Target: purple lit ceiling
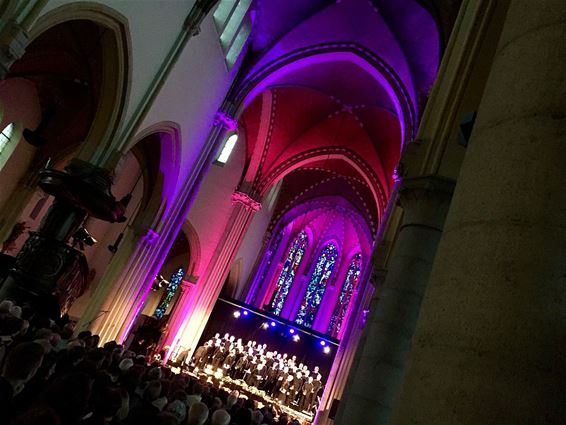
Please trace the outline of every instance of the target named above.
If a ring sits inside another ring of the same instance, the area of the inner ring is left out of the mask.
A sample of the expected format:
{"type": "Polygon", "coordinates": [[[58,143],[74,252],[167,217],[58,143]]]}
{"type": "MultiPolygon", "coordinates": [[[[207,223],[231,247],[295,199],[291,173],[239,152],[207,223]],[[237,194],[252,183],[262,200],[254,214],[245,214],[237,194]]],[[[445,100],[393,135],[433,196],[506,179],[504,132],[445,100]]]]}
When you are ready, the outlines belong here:
{"type": "Polygon", "coordinates": [[[241,186],[260,198],[276,183],[282,181],[281,192],[271,224],[273,229],[291,210],[323,198],[347,203],[347,210],[361,217],[370,240],[375,234],[394,184],[392,177],[406,143],[414,137],[422,107],[436,75],[440,52],[439,32],[434,18],[419,0],[368,0],[310,1],[292,0],[281,2],[259,0],[255,5],[254,27],[249,48],[234,91],[234,102],[241,107],[240,128],[245,134],[247,159],[241,186]]]}

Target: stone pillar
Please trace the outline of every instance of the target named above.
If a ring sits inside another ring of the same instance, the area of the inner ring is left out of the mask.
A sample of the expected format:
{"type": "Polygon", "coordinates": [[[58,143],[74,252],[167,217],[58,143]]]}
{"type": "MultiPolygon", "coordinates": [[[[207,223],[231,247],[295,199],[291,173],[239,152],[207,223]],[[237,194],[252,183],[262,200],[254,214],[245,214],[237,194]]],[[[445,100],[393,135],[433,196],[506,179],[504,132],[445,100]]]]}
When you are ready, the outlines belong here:
{"type": "MultiPolygon", "coordinates": [[[[186,317],[187,310],[190,306],[190,302],[195,289],[195,285],[198,279],[194,276],[190,276],[188,280],[183,280],[180,286],[178,298],[170,314],[170,317],[168,323],[168,331],[163,340],[162,346],[170,346],[167,351],[165,360],[168,360],[170,355],[173,353],[173,349],[176,345],[176,332],[182,325],[186,317]]],[[[183,347],[185,350],[187,347],[183,347]]]]}
{"type": "Polygon", "coordinates": [[[208,168],[213,161],[228,126],[233,122],[226,111],[219,111],[214,119],[213,126],[207,138],[204,148],[178,194],[173,198],[171,207],[164,215],[164,203],[157,211],[149,212],[150,216],[143,218],[142,214],[134,223],[133,230],[127,231],[120,245],[120,249],[111,262],[104,276],[100,281],[86,310],[77,325],[78,330],[89,329],[101,336],[101,342],[115,340],[124,341],[142,309],[152,284],[181,228],[208,168]],[[151,222],[150,228],[147,227],[147,222],[151,222]]]}
{"type": "Polygon", "coordinates": [[[566,281],[566,168],[564,163],[566,140],[566,1],[548,0],[541,2],[511,2],[485,91],[478,112],[478,118],[462,168],[424,301],[399,402],[393,415],[392,424],[561,424],[566,422],[566,323],[565,319],[566,281]]]}
{"type": "Polygon", "coordinates": [[[351,370],[355,367],[357,359],[357,348],[359,344],[363,344],[362,332],[367,322],[367,313],[377,301],[385,275],[384,270],[377,270],[366,267],[362,272],[359,283],[361,290],[360,296],[352,299],[353,306],[342,324],[342,338],[329,376],[322,395],[321,400],[314,424],[319,425],[332,424],[333,418],[329,418],[330,410],[336,400],[339,404],[351,370]]]}
{"type": "Polygon", "coordinates": [[[227,276],[231,265],[254,215],[261,207],[261,203],[255,200],[249,195],[243,192],[235,191],[232,197],[234,206],[226,228],[214,255],[209,264],[206,271],[202,277],[189,311],[183,311],[183,324],[176,329],[171,329],[171,333],[175,335],[174,344],[179,343],[187,348],[194,349],[202,333],[227,276]]]}
{"type": "Polygon", "coordinates": [[[363,423],[387,424],[401,381],[406,359],[409,352],[422,298],[424,294],[451,197],[453,184],[451,180],[435,176],[408,178],[403,182],[399,191],[399,202],[404,211],[403,219],[381,291],[379,304],[372,309],[364,334],[364,343],[359,349],[357,366],[352,373],[340,406],[336,423],[341,425],[363,423]]]}

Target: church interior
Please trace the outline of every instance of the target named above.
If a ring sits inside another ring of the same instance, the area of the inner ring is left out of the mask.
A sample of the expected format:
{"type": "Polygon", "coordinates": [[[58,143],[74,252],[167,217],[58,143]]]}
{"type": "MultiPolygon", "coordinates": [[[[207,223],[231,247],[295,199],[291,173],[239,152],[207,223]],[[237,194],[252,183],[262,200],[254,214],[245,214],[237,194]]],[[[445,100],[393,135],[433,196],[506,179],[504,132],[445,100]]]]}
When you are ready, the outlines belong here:
{"type": "Polygon", "coordinates": [[[11,0],[0,3],[0,391],[0,423],[29,424],[393,425],[566,424],[566,168],[564,164],[566,101],[566,2],[559,0],[234,0],[11,0]],[[53,394],[77,398],[72,408],[53,394]]]}

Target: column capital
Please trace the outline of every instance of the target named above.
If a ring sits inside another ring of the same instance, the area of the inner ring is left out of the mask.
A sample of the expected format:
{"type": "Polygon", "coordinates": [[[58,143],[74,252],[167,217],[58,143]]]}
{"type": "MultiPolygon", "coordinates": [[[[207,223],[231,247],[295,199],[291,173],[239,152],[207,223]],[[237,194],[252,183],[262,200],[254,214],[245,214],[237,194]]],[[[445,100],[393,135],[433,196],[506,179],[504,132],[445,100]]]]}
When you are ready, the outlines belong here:
{"type": "Polygon", "coordinates": [[[369,280],[376,290],[383,286],[387,272],[388,271],[384,268],[378,267],[373,267],[372,271],[371,272],[369,280]]]}
{"type": "Polygon", "coordinates": [[[236,119],[227,113],[223,111],[218,111],[215,115],[213,123],[214,126],[222,128],[227,131],[233,131],[237,130],[238,124],[236,119]]]}
{"type": "Polygon", "coordinates": [[[141,238],[143,242],[150,245],[154,244],[159,237],[159,233],[154,230],[150,228],[149,228],[142,234],[141,238]]]}
{"type": "Polygon", "coordinates": [[[198,276],[192,275],[186,275],[184,280],[188,283],[192,284],[196,284],[199,278],[198,276]]]}
{"type": "Polygon", "coordinates": [[[407,202],[410,202],[414,200],[435,199],[441,202],[451,199],[455,185],[455,181],[445,177],[434,175],[427,176],[423,176],[406,178],[402,181],[399,191],[399,202],[402,207],[405,207],[407,202]]]}
{"type": "Polygon", "coordinates": [[[256,212],[261,209],[261,203],[255,200],[249,195],[247,193],[236,191],[232,195],[232,202],[241,204],[247,209],[251,211],[256,212]]]}
{"type": "Polygon", "coordinates": [[[432,175],[404,179],[400,188],[397,202],[404,209],[403,227],[415,225],[422,226],[441,231],[443,227],[445,219],[451,200],[455,184],[454,180],[438,176],[432,175]]]}

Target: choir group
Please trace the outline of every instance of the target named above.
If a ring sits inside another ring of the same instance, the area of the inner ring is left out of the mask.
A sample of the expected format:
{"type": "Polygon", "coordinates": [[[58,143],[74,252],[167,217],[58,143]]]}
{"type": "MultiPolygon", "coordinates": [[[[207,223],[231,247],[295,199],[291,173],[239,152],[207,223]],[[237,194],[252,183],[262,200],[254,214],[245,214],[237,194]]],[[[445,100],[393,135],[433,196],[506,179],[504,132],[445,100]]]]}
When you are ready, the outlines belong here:
{"type": "Polygon", "coordinates": [[[268,351],[266,344],[259,344],[255,341],[249,341],[244,344],[241,338],[237,339],[228,333],[222,337],[218,334],[197,348],[190,362],[193,372],[197,374],[207,369],[221,373],[223,377],[229,377],[233,380],[243,381],[248,387],[254,387],[286,406],[299,411],[312,412],[316,410],[322,385],[322,376],[317,365],[311,371],[308,366],[302,363],[297,363],[296,357],[274,351],[268,351]]]}

